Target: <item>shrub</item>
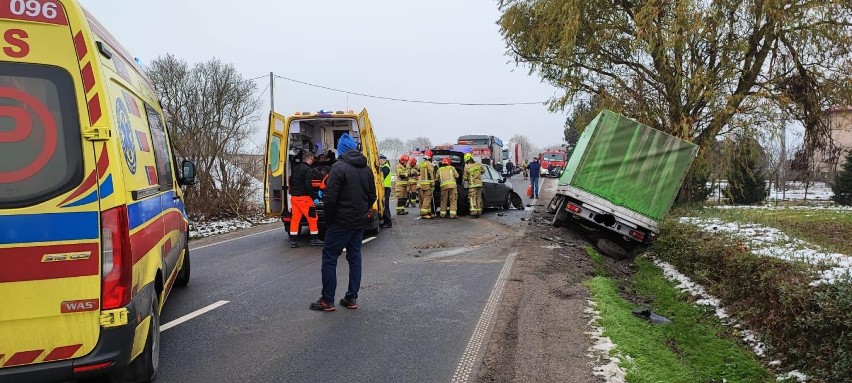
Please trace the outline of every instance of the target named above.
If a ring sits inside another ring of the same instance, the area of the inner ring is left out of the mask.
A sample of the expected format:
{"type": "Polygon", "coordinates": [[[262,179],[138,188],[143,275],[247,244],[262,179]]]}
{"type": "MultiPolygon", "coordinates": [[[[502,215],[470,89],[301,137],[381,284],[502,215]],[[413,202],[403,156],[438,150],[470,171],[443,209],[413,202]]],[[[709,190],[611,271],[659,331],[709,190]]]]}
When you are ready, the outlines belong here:
{"type": "Polygon", "coordinates": [[[672,264],[695,281],[702,284],[722,301],[737,318],[760,334],[776,357],[784,357],[787,364],[808,372],[813,377],[813,381],[852,382],[852,281],[846,280],[824,285],[809,286],[814,276],[807,266],[771,258],[752,255],[745,246],[723,235],[706,233],[691,225],[681,224],[672,219],[662,223],[661,234],[652,249],[659,258],[672,264]]]}
{"type": "Polygon", "coordinates": [[[734,204],[755,204],[763,202],[768,195],[769,191],[767,185],[765,172],[759,162],[763,152],[756,138],[751,133],[742,133],[738,135],[730,172],[728,179],[729,185],[726,189],[727,195],[734,204]]]}

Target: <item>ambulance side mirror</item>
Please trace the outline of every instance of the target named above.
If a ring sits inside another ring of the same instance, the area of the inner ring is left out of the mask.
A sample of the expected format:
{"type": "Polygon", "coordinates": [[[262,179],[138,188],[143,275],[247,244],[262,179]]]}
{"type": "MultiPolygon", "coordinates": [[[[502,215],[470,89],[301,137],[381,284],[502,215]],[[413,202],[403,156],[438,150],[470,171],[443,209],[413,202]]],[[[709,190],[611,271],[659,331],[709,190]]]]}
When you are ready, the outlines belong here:
{"type": "Polygon", "coordinates": [[[196,173],[195,166],[193,162],[185,159],[182,163],[181,170],[182,168],[181,176],[179,180],[179,185],[194,185],[196,182],[196,173]]]}

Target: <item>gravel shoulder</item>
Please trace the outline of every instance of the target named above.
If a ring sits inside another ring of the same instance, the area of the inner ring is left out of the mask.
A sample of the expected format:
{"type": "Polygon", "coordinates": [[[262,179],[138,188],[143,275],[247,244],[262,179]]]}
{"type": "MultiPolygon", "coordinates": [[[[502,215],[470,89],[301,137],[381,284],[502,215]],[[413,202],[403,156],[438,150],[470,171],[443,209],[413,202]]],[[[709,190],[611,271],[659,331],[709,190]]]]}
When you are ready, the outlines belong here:
{"type": "MultiPolygon", "coordinates": [[[[595,382],[600,380],[591,373],[595,362],[587,355],[592,344],[587,332],[589,319],[583,310],[588,306],[589,293],[581,282],[592,277],[595,269],[583,248],[588,245],[582,238],[565,229],[554,228],[548,224],[551,216],[544,212],[544,206],[534,206],[535,210],[527,222],[525,235],[517,239],[511,246],[518,254],[499,307],[495,326],[490,337],[477,382],[595,382]]],[[[554,191],[546,185],[555,185],[555,180],[548,180],[543,188],[538,204],[547,204],[554,191]]]]}

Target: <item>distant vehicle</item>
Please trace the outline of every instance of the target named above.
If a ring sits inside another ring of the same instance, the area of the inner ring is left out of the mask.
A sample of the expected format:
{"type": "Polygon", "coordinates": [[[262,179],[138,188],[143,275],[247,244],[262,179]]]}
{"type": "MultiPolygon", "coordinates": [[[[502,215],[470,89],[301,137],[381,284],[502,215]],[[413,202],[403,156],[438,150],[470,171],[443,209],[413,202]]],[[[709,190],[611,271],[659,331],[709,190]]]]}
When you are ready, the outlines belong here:
{"type": "MultiPolygon", "coordinates": [[[[190,280],[189,227],[181,186],[194,184],[195,170],[191,162],[176,163],[165,117],[151,81],[131,56],[76,0],[9,0],[0,2],[0,29],[6,33],[0,56],[0,210],[0,382],[72,381],[99,378],[138,382],[153,381],[159,367],[160,313],[174,286],[186,286],[190,280]]],[[[135,29],[146,30],[151,24],[136,22],[135,29]]]]}
{"type": "MultiPolygon", "coordinates": [[[[488,165],[483,165],[485,171],[481,178],[483,182],[483,200],[485,208],[497,208],[508,209],[513,205],[517,208],[523,208],[523,206],[518,207],[520,198],[513,190],[512,184],[503,177],[499,171],[488,165]],[[518,199],[513,201],[513,195],[518,199]]],[[[459,195],[458,200],[458,215],[466,215],[470,213],[470,207],[467,189],[464,188],[463,179],[463,171],[464,167],[463,160],[464,153],[456,151],[437,149],[433,151],[433,159],[437,165],[444,158],[449,157],[452,165],[456,168],[460,176],[457,180],[458,190],[459,195]]],[[[440,206],[440,188],[436,186],[434,194],[434,200],[437,204],[434,208],[436,212],[440,206]]]]}
{"type": "Polygon", "coordinates": [[[567,224],[592,234],[600,250],[616,259],[630,257],[640,249],[651,244],[659,229],[658,221],[669,211],[698,150],[696,145],[641,124],[605,109],[586,128],[579,141],[558,184],[556,195],[547,207],[548,211],[554,213],[553,226],[567,224]]]}
{"type": "Polygon", "coordinates": [[[566,160],[567,156],[565,152],[561,150],[546,150],[539,154],[539,160],[541,167],[541,175],[547,177],[559,177],[566,166],[566,160]]]}
{"type": "MultiPolygon", "coordinates": [[[[264,191],[265,211],[268,216],[279,217],[285,225],[289,225],[291,217],[289,186],[289,179],[293,166],[300,161],[304,151],[312,151],[316,156],[327,154],[332,163],[338,153],[336,146],[340,137],[347,132],[358,143],[362,153],[367,157],[368,165],[373,172],[378,197],[367,217],[368,222],[367,233],[378,234],[384,194],[383,178],[379,162],[379,154],[372,126],[366,108],[359,115],[351,111],[320,111],[316,113],[298,112],[290,116],[283,116],[271,111],[268,128],[265,160],[267,172],[264,182],[264,191]]],[[[319,202],[316,208],[319,219],[320,236],[323,236],[327,227],[321,200],[317,194],[319,202]]],[[[315,180],[314,187],[320,189],[321,180],[315,180]]],[[[307,222],[302,221],[302,226],[306,226],[307,222]]]]}
{"type": "Polygon", "coordinates": [[[494,136],[486,135],[466,135],[458,137],[458,145],[466,145],[470,146],[470,154],[483,164],[491,166],[499,171],[503,171],[503,159],[502,155],[503,143],[500,139],[494,136]]]}
{"type": "Polygon", "coordinates": [[[522,149],[520,145],[516,143],[512,142],[507,147],[503,149],[504,165],[507,161],[511,161],[515,165],[513,170],[513,174],[517,174],[521,172],[521,165],[524,160],[522,153],[522,149]]]}

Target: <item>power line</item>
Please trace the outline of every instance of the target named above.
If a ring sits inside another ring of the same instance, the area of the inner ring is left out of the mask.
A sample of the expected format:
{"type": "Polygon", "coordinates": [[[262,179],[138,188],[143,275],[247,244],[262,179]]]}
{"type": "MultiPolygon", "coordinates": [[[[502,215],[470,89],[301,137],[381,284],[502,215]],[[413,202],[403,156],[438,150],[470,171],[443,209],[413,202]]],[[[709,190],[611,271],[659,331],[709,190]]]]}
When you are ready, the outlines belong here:
{"type": "Polygon", "coordinates": [[[385,100],[403,102],[424,104],[441,105],[472,106],[509,106],[532,105],[543,105],[548,101],[530,102],[495,103],[476,103],[454,102],[433,101],[410,99],[398,98],[372,95],[356,92],[333,88],[321,85],[306,82],[278,75],[273,75],[277,78],[304,85],[331,91],[364,97],[385,100]]]}

